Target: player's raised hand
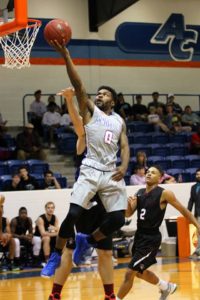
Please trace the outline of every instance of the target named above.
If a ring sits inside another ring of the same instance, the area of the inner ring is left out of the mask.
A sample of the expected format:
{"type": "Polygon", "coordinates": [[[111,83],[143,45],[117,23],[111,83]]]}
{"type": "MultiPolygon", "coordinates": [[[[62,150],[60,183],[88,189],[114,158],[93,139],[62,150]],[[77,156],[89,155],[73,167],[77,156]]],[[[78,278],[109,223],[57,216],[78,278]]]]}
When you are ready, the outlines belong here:
{"type": "Polygon", "coordinates": [[[75,91],[73,87],[69,87],[65,89],[64,89],[57,93],[57,95],[59,95],[65,97],[66,100],[68,100],[72,99],[75,95],[75,91]]]}
{"type": "Polygon", "coordinates": [[[64,58],[69,55],[69,51],[68,50],[64,44],[60,44],[57,40],[52,40],[49,42],[52,47],[56,49],[55,50],[61,54],[64,58]]]}
{"type": "Polygon", "coordinates": [[[126,171],[122,166],[120,166],[116,168],[116,172],[112,175],[112,180],[116,181],[120,181],[125,175],[126,171]]]}

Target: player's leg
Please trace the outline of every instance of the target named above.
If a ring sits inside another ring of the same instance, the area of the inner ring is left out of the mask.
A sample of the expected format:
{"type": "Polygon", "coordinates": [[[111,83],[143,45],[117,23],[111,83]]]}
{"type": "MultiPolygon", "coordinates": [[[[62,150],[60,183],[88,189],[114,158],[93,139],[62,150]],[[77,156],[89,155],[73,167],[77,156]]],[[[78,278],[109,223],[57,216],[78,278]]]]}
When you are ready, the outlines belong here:
{"type": "Polygon", "coordinates": [[[74,252],[74,263],[79,264],[83,255],[84,251],[92,245],[110,235],[115,231],[122,227],[125,222],[125,210],[127,206],[127,197],[126,193],[125,184],[123,180],[119,182],[114,182],[111,177],[112,177],[112,172],[110,172],[101,175],[102,177],[100,181],[102,186],[104,187],[99,193],[100,198],[107,212],[106,218],[99,227],[91,234],[87,236],[79,234],[76,237],[76,248],[74,252]]]}
{"type": "Polygon", "coordinates": [[[117,294],[116,300],[120,300],[122,299],[128,294],[132,287],[133,286],[134,278],[137,273],[137,271],[128,268],[125,274],[124,279],[121,285],[117,294]]]}
{"type": "Polygon", "coordinates": [[[54,281],[51,294],[49,297],[49,300],[60,299],[61,299],[61,293],[64,285],[71,271],[72,267],[72,255],[73,249],[65,248],[62,255],[61,260],[61,262],[58,268],[56,269],[54,281]]]}
{"type": "MultiPolygon", "coordinates": [[[[105,295],[105,300],[113,299],[117,299],[115,298],[114,289],[114,273],[112,255],[112,250],[109,250],[97,249],[98,257],[98,268],[99,274],[101,278],[104,289],[105,295]]],[[[105,238],[104,242],[106,240],[105,238]]]]}
{"type": "Polygon", "coordinates": [[[172,294],[176,291],[177,287],[178,286],[174,283],[168,282],[159,278],[156,274],[149,270],[146,270],[142,273],[137,272],[137,277],[148,282],[149,283],[155,285],[157,285],[161,294],[159,300],[163,300],[167,299],[167,297],[171,294],[172,294]]]}
{"type": "MultiPolygon", "coordinates": [[[[112,236],[108,236],[107,238],[97,242],[96,249],[98,256],[98,268],[104,289],[105,295],[105,299],[115,299],[114,290],[113,266],[112,255],[112,236]]],[[[81,232],[85,234],[88,234],[94,231],[102,222],[106,216],[106,211],[99,198],[97,194],[92,200],[94,204],[94,202],[98,203],[89,210],[85,210],[79,219],[76,225],[77,232],[81,232]]]]}

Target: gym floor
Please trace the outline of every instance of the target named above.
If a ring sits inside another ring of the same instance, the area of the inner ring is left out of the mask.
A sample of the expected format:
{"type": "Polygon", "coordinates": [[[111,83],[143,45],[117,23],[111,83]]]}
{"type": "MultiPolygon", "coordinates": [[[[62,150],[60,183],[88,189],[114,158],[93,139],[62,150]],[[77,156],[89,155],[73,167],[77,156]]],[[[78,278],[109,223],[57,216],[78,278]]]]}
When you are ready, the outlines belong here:
{"type": "MultiPolygon", "coordinates": [[[[195,300],[200,300],[200,261],[190,261],[189,259],[167,258],[158,258],[158,263],[150,268],[160,277],[160,278],[178,283],[178,290],[169,298],[175,300],[184,300],[188,299],[195,300]]],[[[0,300],[47,300],[52,287],[53,279],[44,279],[39,276],[41,270],[37,269],[34,270],[28,269],[21,271],[0,273],[0,300]]],[[[90,299],[103,300],[103,291],[101,282],[98,273],[96,264],[95,263],[90,266],[84,266],[80,268],[74,268],[63,290],[62,296],[62,300],[68,299],[73,300],[86,300],[90,299]]],[[[140,280],[136,279],[132,289],[125,299],[130,300],[142,300],[146,299],[151,300],[159,299],[158,288],[140,280]]],[[[115,267],[115,291],[117,291],[123,279],[129,258],[120,258],[117,265],[115,267]]]]}

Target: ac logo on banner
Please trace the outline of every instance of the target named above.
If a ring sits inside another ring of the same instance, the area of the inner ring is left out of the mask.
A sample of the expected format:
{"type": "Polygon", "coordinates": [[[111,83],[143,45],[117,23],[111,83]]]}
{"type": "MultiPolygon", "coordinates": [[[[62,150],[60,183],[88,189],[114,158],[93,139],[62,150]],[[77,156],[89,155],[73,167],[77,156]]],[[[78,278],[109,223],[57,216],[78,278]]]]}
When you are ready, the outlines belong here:
{"type": "Polygon", "coordinates": [[[194,47],[197,43],[198,37],[198,31],[191,29],[186,28],[184,20],[184,16],[181,14],[171,14],[165,23],[160,26],[152,38],[150,42],[153,44],[168,44],[169,53],[173,60],[178,61],[191,61],[193,57],[194,47]]]}
{"type": "Polygon", "coordinates": [[[123,53],[124,56],[129,54],[130,59],[158,61],[169,61],[171,60],[180,62],[195,61],[200,61],[200,25],[185,25],[184,15],[172,13],[163,24],[154,23],[126,22],[120,24],[116,30],[115,37],[117,45],[123,53]]]}

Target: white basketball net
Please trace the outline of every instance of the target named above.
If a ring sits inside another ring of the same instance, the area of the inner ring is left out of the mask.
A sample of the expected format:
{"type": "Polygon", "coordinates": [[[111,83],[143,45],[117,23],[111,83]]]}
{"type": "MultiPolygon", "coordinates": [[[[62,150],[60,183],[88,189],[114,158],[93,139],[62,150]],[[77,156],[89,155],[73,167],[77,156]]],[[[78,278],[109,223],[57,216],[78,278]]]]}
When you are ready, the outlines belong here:
{"type": "Polygon", "coordinates": [[[21,30],[10,34],[6,36],[0,37],[0,43],[4,52],[5,59],[5,63],[2,65],[5,67],[12,69],[16,68],[19,69],[27,67],[31,66],[30,65],[30,54],[35,40],[41,24],[36,22],[36,23],[21,30]]]}

